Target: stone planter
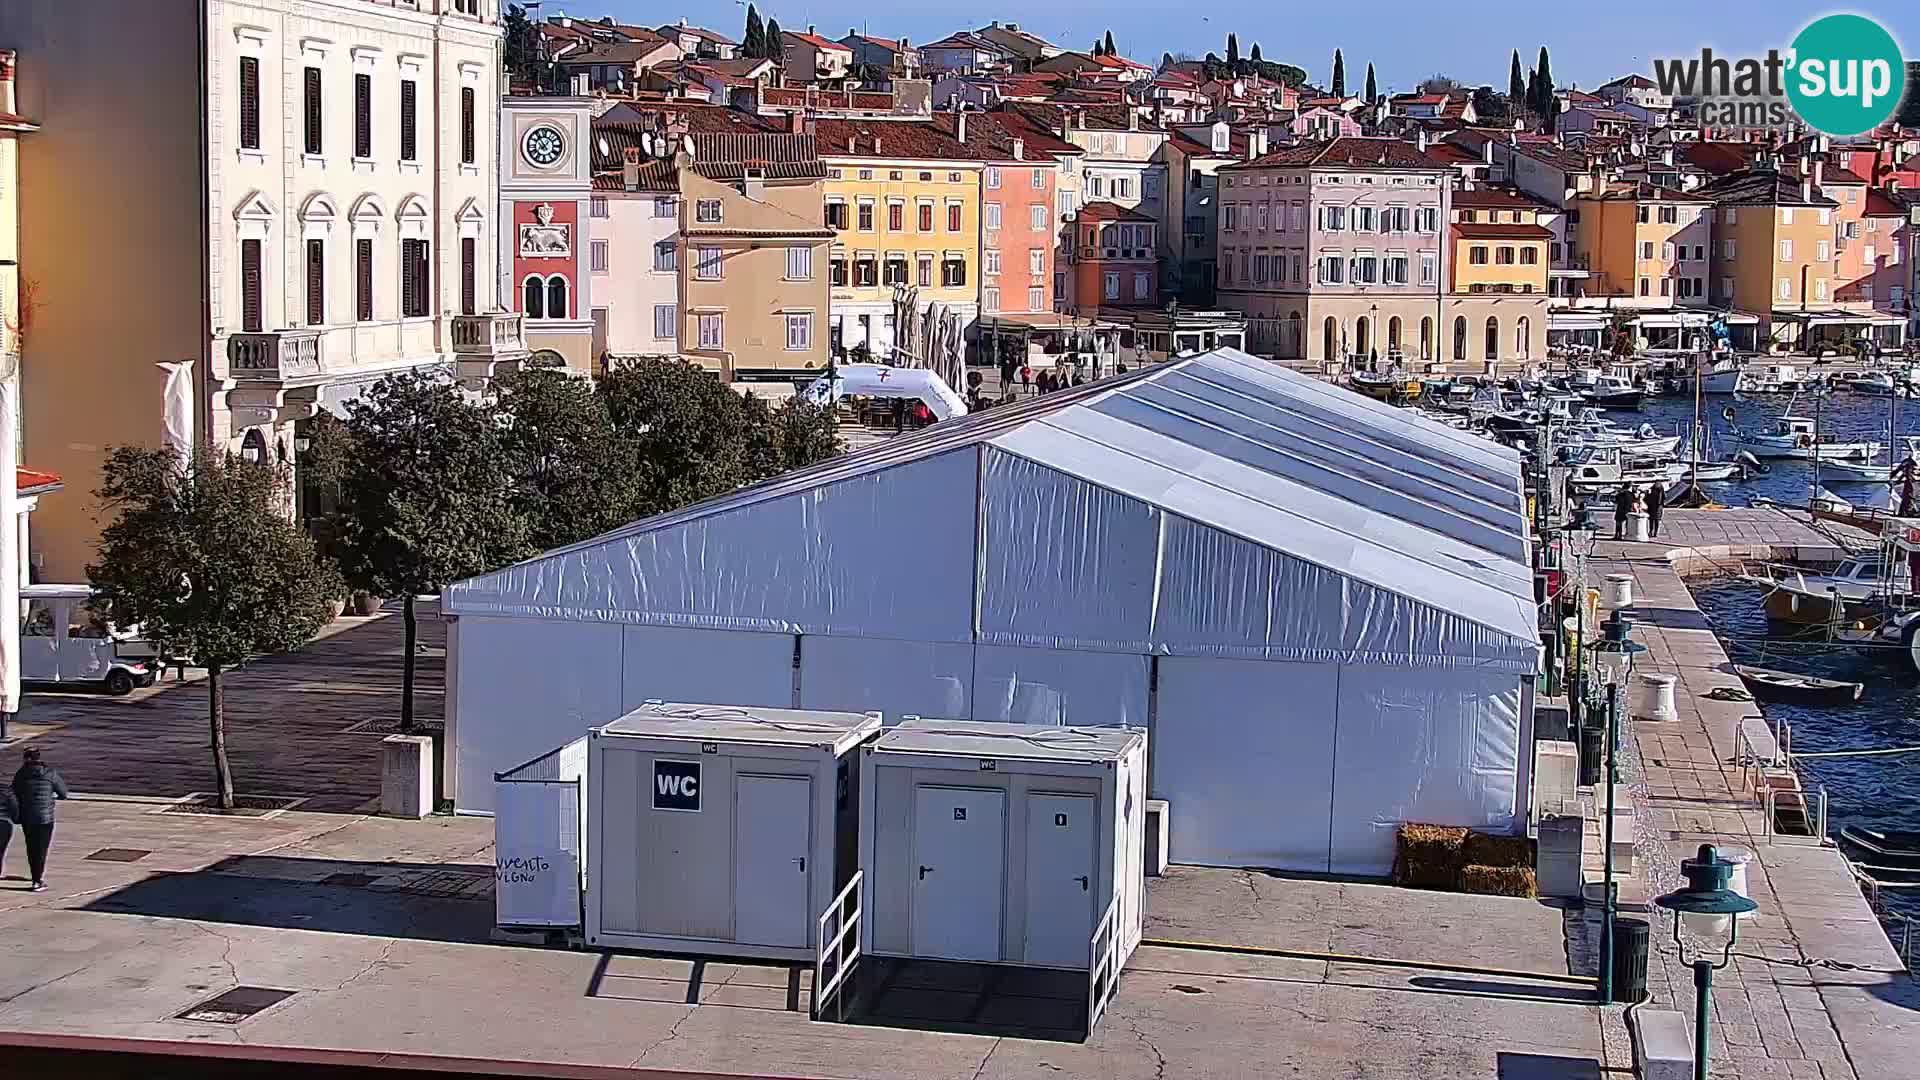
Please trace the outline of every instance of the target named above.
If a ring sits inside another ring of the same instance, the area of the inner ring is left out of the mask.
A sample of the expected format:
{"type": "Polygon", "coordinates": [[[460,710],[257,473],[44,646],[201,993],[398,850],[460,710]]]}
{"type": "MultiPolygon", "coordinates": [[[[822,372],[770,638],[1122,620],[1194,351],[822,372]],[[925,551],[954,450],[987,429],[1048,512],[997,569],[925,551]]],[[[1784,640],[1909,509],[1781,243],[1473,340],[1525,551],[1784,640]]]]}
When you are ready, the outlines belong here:
{"type": "Polygon", "coordinates": [[[364,592],[357,592],[353,595],[352,604],[352,612],[358,616],[371,616],[379,613],[382,607],[383,598],[372,596],[364,592]]]}
{"type": "Polygon", "coordinates": [[[337,599],[327,601],[327,609],[329,614],[328,621],[331,622],[338,619],[342,615],[346,608],[346,601],[337,599]]]}

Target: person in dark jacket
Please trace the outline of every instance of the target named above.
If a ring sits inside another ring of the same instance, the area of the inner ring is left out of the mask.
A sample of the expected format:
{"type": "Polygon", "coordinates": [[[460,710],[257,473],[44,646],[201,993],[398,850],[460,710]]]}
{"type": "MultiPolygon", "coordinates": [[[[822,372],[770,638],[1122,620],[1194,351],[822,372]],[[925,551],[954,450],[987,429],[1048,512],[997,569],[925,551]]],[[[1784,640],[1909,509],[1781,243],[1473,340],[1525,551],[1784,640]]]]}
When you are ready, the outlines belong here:
{"type": "Polygon", "coordinates": [[[1650,538],[1657,538],[1664,507],[1664,491],[1658,483],[1648,485],[1645,494],[1645,508],[1648,518],[1650,538]]]}
{"type": "Polygon", "coordinates": [[[12,794],[17,803],[17,818],[26,842],[33,892],[43,891],[46,887],[44,879],[45,864],[54,829],[56,800],[69,798],[69,791],[58,771],[44,764],[39,749],[27,749],[23,755],[23,763],[13,777],[12,794]]]}
{"type": "Polygon", "coordinates": [[[1633,510],[1637,494],[1632,484],[1620,484],[1615,493],[1614,517],[1616,528],[1615,541],[1625,540],[1625,527],[1628,516],[1633,510]]]}
{"type": "Polygon", "coordinates": [[[11,839],[15,819],[18,813],[17,803],[9,786],[0,789],[0,877],[4,877],[4,858],[11,839]]]}

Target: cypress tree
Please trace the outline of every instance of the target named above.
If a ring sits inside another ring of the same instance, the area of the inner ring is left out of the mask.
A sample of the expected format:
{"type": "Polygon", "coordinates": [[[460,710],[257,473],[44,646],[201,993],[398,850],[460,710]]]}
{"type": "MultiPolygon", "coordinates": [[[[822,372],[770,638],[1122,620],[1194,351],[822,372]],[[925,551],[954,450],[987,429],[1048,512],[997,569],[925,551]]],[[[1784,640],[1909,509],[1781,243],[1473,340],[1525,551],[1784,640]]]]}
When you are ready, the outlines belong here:
{"type": "Polygon", "coordinates": [[[776,18],[769,17],[766,23],[763,57],[776,63],[784,62],[784,43],[782,39],[782,32],[776,18]]]}
{"type": "Polygon", "coordinates": [[[1226,50],[1226,59],[1228,64],[1238,70],[1240,66],[1240,55],[1236,34],[1231,32],[1227,35],[1226,50]]]}
{"type": "Polygon", "coordinates": [[[1346,96],[1344,62],[1341,51],[1336,48],[1333,63],[1330,92],[1335,97],[1343,98],[1346,96]]]}
{"type": "Polygon", "coordinates": [[[1552,77],[1548,52],[1544,45],[1540,47],[1536,71],[1539,77],[1538,100],[1536,107],[1537,113],[1550,122],[1555,111],[1555,89],[1552,77]]]}
{"type": "Polygon", "coordinates": [[[1526,103],[1527,91],[1522,66],[1516,48],[1512,53],[1508,94],[1511,109],[1518,109],[1526,103]]]}
{"type": "Polygon", "coordinates": [[[1254,42],[1251,48],[1250,55],[1250,60],[1256,67],[1263,62],[1259,42],[1254,42]]]}
{"type": "Polygon", "coordinates": [[[750,58],[760,58],[765,56],[765,32],[761,18],[753,4],[749,3],[747,11],[742,54],[750,58]]]}
{"type": "Polygon", "coordinates": [[[1107,56],[1116,56],[1117,52],[1112,34],[1109,28],[1105,33],[1103,43],[1103,53],[1107,56]]]}
{"type": "Polygon", "coordinates": [[[1370,61],[1367,68],[1365,86],[1365,99],[1368,104],[1374,103],[1378,98],[1377,87],[1374,66],[1370,61]]]}

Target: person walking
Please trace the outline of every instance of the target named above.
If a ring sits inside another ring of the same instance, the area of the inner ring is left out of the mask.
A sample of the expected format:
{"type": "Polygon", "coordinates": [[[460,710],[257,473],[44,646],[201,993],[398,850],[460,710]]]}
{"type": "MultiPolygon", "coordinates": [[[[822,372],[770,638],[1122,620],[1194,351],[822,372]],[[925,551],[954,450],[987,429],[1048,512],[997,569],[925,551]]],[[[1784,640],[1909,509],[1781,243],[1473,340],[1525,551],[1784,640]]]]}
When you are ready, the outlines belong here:
{"type": "Polygon", "coordinates": [[[1033,373],[1030,365],[1022,365],[1019,371],[1019,376],[1022,392],[1026,394],[1032,394],[1032,385],[1033,373]]]}
{"type": "Polygon", "coordinates": [[[23,763],[13,777],[11,793],[17,803],[17,819],[24,834],[31,878],[31,892],[45,891],[45,864],[54,829],[56,801],[69,798],[68,788],[58,772],[45,764],[39,749],[27,749],[23,755],[23,763]]]}
{"type": "Polygon", "coordinates": [[[1649,538],[1657,538],[1664,507],[1664,494],[1659,484],[1648,484],[1645,496],[1645,509],[1648,516],[1649,538]]]}
{"type": "Polygon", "coordinates": [[[1626,520],[1633,510],[1636,497],[1636,491],[1633,485],[1622,483],[1616,490],[1614,503],[1615,541],[1625,540],[1626,520]]]}

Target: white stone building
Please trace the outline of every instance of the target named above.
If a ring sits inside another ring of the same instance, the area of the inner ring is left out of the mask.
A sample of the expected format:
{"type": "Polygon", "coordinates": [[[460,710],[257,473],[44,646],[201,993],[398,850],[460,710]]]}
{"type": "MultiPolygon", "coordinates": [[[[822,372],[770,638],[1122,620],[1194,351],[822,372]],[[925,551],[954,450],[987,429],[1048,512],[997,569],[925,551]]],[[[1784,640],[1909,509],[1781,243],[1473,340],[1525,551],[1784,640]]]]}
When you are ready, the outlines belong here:
{"type": "Polygon", "coordinates": [[[463,359],[463,374],[480,375],[521,354],[518,319],[501,315],[493,268],[502,33],[499,0],[9,0],[0,6],[0,43],[32,54],[42,75],[25,85],[23,107],[47,126],[21,156],[21,195],[35,210],[21,227],[22,262],[43,304],[24,364],[28,377],[25,443],[29,459],[66,477],[75,492],[39,522],[49,576],[72,579],[92,554],[99,511],[83,493],[96,487],[108,446],[164,442],[161,362],[191,361],[195,439],[292,461],[297,455],[295,424],[322,407],[337,408],[387,372],[463,359]]]}

